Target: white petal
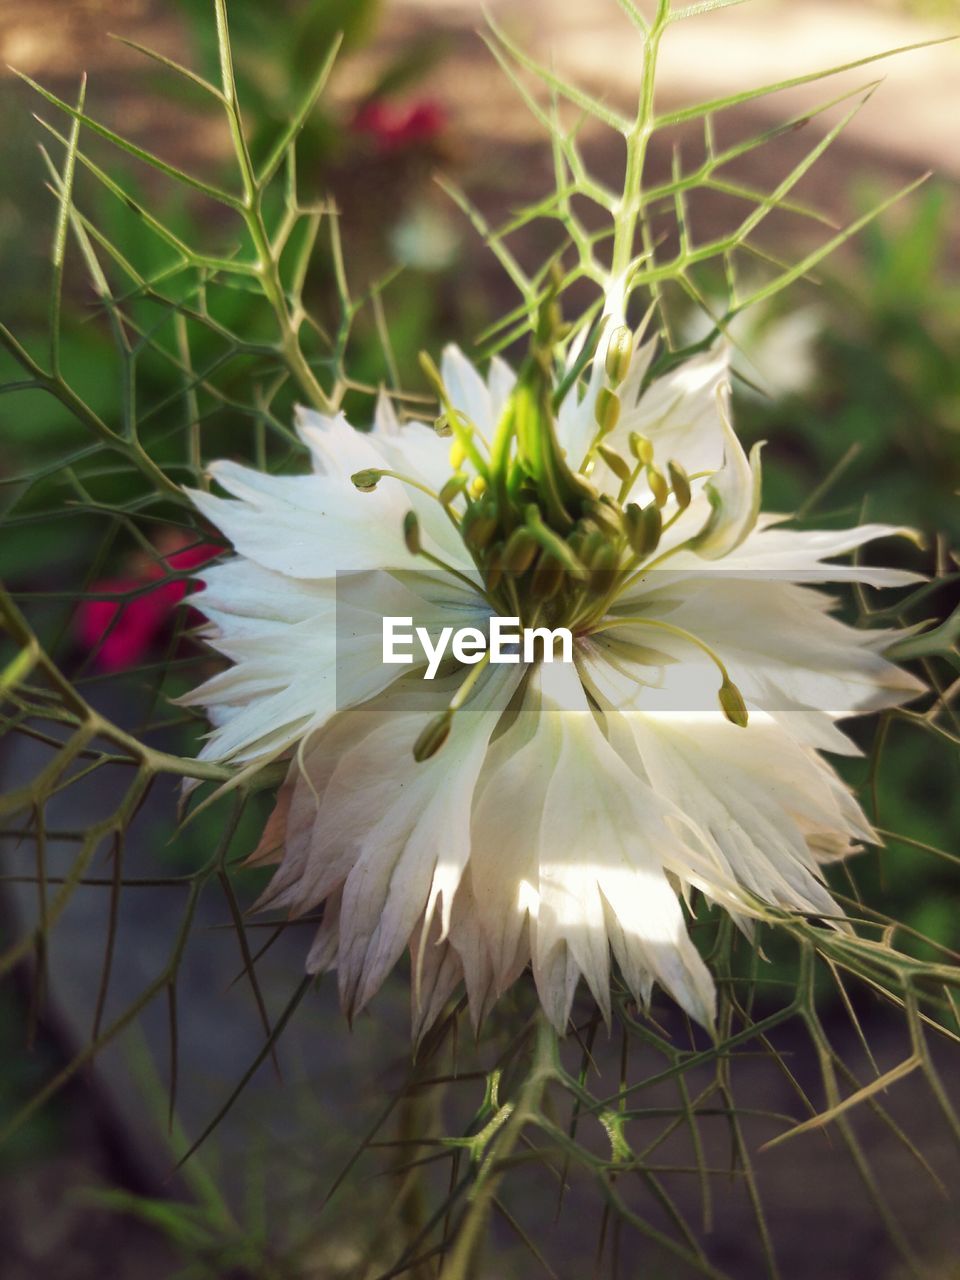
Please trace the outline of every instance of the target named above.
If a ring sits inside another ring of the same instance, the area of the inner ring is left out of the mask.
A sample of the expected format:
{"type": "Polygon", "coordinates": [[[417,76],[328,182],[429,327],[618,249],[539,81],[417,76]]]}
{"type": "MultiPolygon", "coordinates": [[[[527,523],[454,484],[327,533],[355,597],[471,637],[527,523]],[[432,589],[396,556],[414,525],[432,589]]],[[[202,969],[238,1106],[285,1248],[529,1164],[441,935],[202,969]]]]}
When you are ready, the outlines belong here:
{"type": "Polygon", "coordinates": [[[245,761],[277,753],[321,727],[334,713],[375,697],[400,676],[418,668],[383,663],[383,617],[410,617],[433,636],[454,617],[460,625],[480,625],[490,610],[477,596],[435,574],[405,574],[402,579],[384,573],[342,574],[334,584],[283,577],[245,560],[233,560],[208,572],[206,588],[196,598],[216,626],[209,641],[235,663],[180,700],[187,705],[202,705],[216,715],[216,727],[202,754],[203,759],[245,761]]]}
{"type": "Polygon", "coordinates": [[[383,465],[372,433],[361,432],[351,426],[342,412],[336,415],[327,415],[297,405],[295,412],[295,427],[302,441],[308,446],[314,471],[320,475],[338,476],[347,480],[355,471],[383,465]]]}
{"type": "MultiPolygon", "coordinates": [[[[509,954],[529,912],[535,978],[545,1007],[554,1019],[566,1016],[571,963],[582,972],[602,1009],[609,1014],[609,940],[606,925],[607,908],[613,909],[633,959],[630,971],[652,973],[693,1016],[708,1024],[712,1016],[712,983],[685,931],[680,906],[666,879],[663,860],[669,847],[675,851],[683,845],[665,821],[670,811],[631,771],[603,735],[589,709],[574,669],[561,665],[542,667],[533,677],[525,708],[499,744],[500,766],[489,773],[474,824],[477,852],[470,862],[481,921],[492,942],[495,970],[509,954]],[[498,879],[506,882],[490,903],[486,896],[498,879]],[[511,924],[495,923],[504,914],[513,918],[511,924]]],[[[647,978],[636,996],[644,999],[647,978]]]]}
{"type": "MultiPolygon", "coordinates": [[[[853,628],[830,615],[831,601],[816,591],[787,582],[728,579],[722,574],[686,583],[687,595],[665,614],[671,625],[692,633],[716,652],[749,702],[771,712],[814,710],[837,716],[867,713],[904,702],[924,691],[921,682],[883,657],[884,633],[853,628]]],[[[650,629],[664,650],[684,659],[682,663],[665,669],[663,683],[638,702],[639,707],[677,711],[714,710],[719,675],[712,663],[687,642],[650,629]]],[[[646,597],[648,610],[655,608],[656,594],[646,597]]]]}
{"type": "Polygon", "coordinates": [[[450,696],[451,688],[437,680],[434,691],[439,706],[431,710],[403,710],[403,698],[423,704],[424,690],[381,700],[340,716],[312,742],[303,759],[303,779],[293,798],[285,859],[264,898],[264,905],[307,911],[343,885],[337,965],[343,1005],[354,1013],[370,999],[426,917],[429,929],[435,902],[444,934],[449,926],[454,897],[470,852],[470,815],[474,790],[488,742],[519,675],[515,668],[502,666],[480,680],[465,708],[457,714],[448,743],[432,758],[418,765],[411,755],[416,738],[450,696]]]}
{"type": "Polygon", "coordinates": [[[796,910],[840,915],[839,909],[823,886],[807,838],[808,832],[819,831],[842,837],[848,852],[855,837],[869,838],[870,830],[858,808],[839,801],[839,780],[827,764],[811,752],[797,746],[778,724],[756,714],[745,730],[730,724],[718,713],[686,718],[637,714],[627,716],[648,779],[658,794],[682,806],[705,846],[718,856],[718,864],[726,873],[722,890],[732,875],[736,882],[766,902],[796,910]]]}
{"type": "Polygon", "coordinates": [[[760,507],[761,489],[760,444],[754,445],[748,459],[730,422],[728,390],[720,389],[717,393],[719,413],[723,431],[724,459],[722,466],[707,482],[705,488],[712,510],[704,526],[691,543],[698,555],[711,560],[717,560],[727,556],[744,542],[756,525],[760,507]]]}
{"type": "MultiPolygon", "coordinates": [[[[706,471],[715,471],[721,466],[724,455],[724,433],[717,400],[718,391],[729,378],[728,349],[721,347],[713,351],[695,357],[653,381],[645,393],[632,403],[625,394],[620,422],[609,442],[622,451],[626,449],[630,433],[635,431],[649,439],[654,447],[655,461],[663,470],[670,459],[680,463],[690,475],[706,471]]],[[[641,353],[648,362],[653,353],[652,344],[641,353]]]]}
{"type": "Polygon", "coordinates": [[[499,419],[514,388],[516,381],[516,376],[513,370],[499,356],[493,356],[489,366],[487,383],[495,423],[499,419]]]}
{"type": "Polygon", "coordinates": [[[211,476],[238,500],[230,501],[199,491],[187,491],[197,509],[222,531],[240,554],[273,571],[304,579],[332,578],[338,573],[377,568],[400,568],[416,564],[402,542],[402,522],[409,505],[399,487],[382,481],[374,493],[360,493],[347,477],[338,475],[270,476],[231,462],[218,462],[209,467],[211,476]]]}
{"type": "Polygon", "coordinates": [[[441,364],[441,375],[451,402],[480,432],[489,442],[495,425],[491,392],[475,368],[457,347],[451,344],[444,349],[441,364]]]}
{"type": "MultiPolygon", "coordinates": [[[[716,568],[724,576],[752,577],[811,583],[834,581],[858,581],[876,587],[910,585],[924,580],[923,576],[909,571],[858,564],[835,565],[825,562],[855,550],[873,540],[899,535],[911,537],[911,530],[883,524],[870,524],[842,530],[792,530],[774,525],[771,517],[765,517],[740,545],[726,555],[716,568]]],[[[670,559],[668,572],[693,572],[703,568],[690,553],[680,553],[670,559]]]]}

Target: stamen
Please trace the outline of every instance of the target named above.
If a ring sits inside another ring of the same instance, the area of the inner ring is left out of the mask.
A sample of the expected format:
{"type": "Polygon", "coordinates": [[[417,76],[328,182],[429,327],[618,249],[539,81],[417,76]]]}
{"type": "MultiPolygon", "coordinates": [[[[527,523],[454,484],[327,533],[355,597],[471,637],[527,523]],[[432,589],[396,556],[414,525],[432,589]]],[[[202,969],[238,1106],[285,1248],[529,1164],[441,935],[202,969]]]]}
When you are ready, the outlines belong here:
{"type": "Polygon", "coordinates": [[[658,468],[651,464],[646,469],[647,481],[657,505],[663,507],[668,500],[670,491],[667,481],[663,474],[658,468]]]}
{"type": "Polygon", "coordinates": [[[605,372],[612,386],[616,388],[626,379],[632,358],[634,339],[631,330],[622,324],[614,329],[609,338],[605,360],[605,372]]]}
{"type": "Polygon", "coordinates": [[[539,545],[530,530],[522,527],[515,530],[506,543],[503,559],[503,566],[509,572],[518,576],[522,575],[532,564],[536,557],[539,545]]]}
{"type": "Polygon", "coordinates": [[[457,568],[425,549],[421,543],[419,520],[413,510],[406,512],[403,522],[403,537],[408,550],[411,554],[421,557],[460,581],[472,591],[480,593],[495,608],[494,602],[479,584],[457,568]]]}
{"type": "Polygon", "coordinates": [[[365,469],[352,474],[350,478],[355,487],[362,492],[374,492],[381,479],[391,478],[418,490],[435,501],[440,502],[440,496],[437,492],[413,478],[388,469],[365,469]]]}
{"type": "Polygon", "coordinates": [[[413,747],[414,758],[417,763],[421,763],[432,757],[443,747],[451,732],[454,716],[462,707],[490,660],[489,649],[478,663],[474,665],[453,696],[445,710],[422,730],[413,747]]]}
{"type": "Polygon", "coordinates": [[[565,541],[544,524],[536,506],[530,505],[526,511],[526,528],[530,534],[549,556],[562,567],[579,577],[583,577],[583,566],[565,541]]]}
{"type": "Polygon", "coordinates": [[[403,523],[403,536],[408,551],[413,555],[420,555],[422,551],[419,522],[418,517],[412,509],[406,513],[403,523]]]}
{"type": "Polygon", "coordinates": [[[413,748],[413,755],[416,762],[421,763],[429,759],[439,751],[449,736],[452,726],[452,714],[446,710],[442,715],[429,722],[416,739],[413,748]]]}
{"type": "Polygon", "coordinates": [[[468,483],[468,478],[463,472],[458,472],[445,483],[438,494],[438,499],[443,506],[448,507],[462,493],[466,490],[468,483]]]}
{"type": "Polygon", "coordinates": [[[633,479],[633,473],[629,465],[622,456],[609,446],[601,443],[598,447],[597,451],[609,468],[621,482],[628,483],[633,479]]]}
{"type": "Polygon", "coordinates": [[[739,727],[748,727],[748,712],[741,692],[731,679],[724,663],[715,650],[692,632],[664,621],[643,616],[609,618],[590,628],[590,635],[622,626],[644,626],[661,631],[687,641],[701,650],[714,664],[721,674],[722,682],[718,695],[719,704],[726,718],[739,727]]]}
{"type": "Polygon", "coordinates": [[[644,559],[654,551],[659,543],[663,526],[662,515],[659,507],[653,503],[642,509],[635,503],[629,503],[625,510],[625,526],[630,547],[640,559],[644,559]]]}
{"type": "Polygon", "coordinates": [[[725,680],[720,689],[718,695],[720,705],[727,719],[739,727],[746,728],[748,724],[748,711],[742,695],[738,687],[729,680],[725,680]]]}
{"type": "Polygon", "coordinates": [[[619,421],[621,410],[621,402],[615,392],[605,386],[598,391],[594,409],[595,420],[600,430],[600,436],[609,435],[615,428],[619,421]]]}
{"type": "Polygon", "coordinates": [[[419,359],[421,368],[431,385],[444,411],[441,420],[446,418],[446,424],[463,448],[465,457],[469,457],[479,475],[487,475],[487,463],[477,447],[473,438],[474,428],[464,414],[455,408],[450,399],[441,375],[436,365],[427,352],[421,352],[419,359]]]}
{"type": "Polygon", "coordinates": [[[373,469],[365,469],[357,472],[351,475],[351,481],[358,490],[362,492],[374,492],[383,474],[381,471],[373,469]]]}
{"type": "Polygon", "coordinates": [[[690,504],[692,495],[691,494],[690,480],[684,468],[676,461],[670,460],[667,467],[672,489],[680,510],[685,510],[690,504]]]}
{"type": "Polygon", "coordinates": [[[479,501],[469,508],[462,519],[461,526],[463,540],[472,551],[481,551],[491,542],[498,528],[497,511],[495,505],[486,500],[479,501]]]}
{"type": "Polygon", "coordinates": [[[630,433],[629,440],[630,449],[636,459],[644,466],[651,464],[654,456],[654,450],[652,442],[646,437],[635,431],[630,433]]]}

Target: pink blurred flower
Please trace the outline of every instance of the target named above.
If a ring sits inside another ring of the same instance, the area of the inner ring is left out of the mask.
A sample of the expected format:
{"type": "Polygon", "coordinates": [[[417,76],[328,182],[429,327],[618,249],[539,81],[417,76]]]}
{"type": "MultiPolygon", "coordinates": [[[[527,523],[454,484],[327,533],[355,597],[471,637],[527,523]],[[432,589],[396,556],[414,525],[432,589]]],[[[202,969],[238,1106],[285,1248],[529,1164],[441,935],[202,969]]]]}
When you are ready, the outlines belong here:
{"type": "Polygon", "coordinates": [[[412,145],[428,143],[440,135],[446,127],[447,117],[443,106],[435,100],[425,99],[405,104],[393,104],[382,98],[366,101],[356,112],[350,125],[352,132],[369,136],[381,151],[391,151],[412,145]]]}
{"type": "Polygon", "coordinates": [[[214,559],[221,549],[207,542],[183,546],[184,534],[166,534],[157,550],[163,552],[165,546],[173,548],[157,559],[139,555],[132,560],[130,570],[125,574],[95,582],[90,590],[94,594],[121,594],[139,592],[128,599],[86,599],[81,604],[74,619],[74,633],[78,642],[88,650],[95,649],[94,664],[103,671],[118,671],[137,665],[150,654],[168,623],[174,609],[187,594],[187,578],[169,577],[173,573],[186,573],[214,559]]]}

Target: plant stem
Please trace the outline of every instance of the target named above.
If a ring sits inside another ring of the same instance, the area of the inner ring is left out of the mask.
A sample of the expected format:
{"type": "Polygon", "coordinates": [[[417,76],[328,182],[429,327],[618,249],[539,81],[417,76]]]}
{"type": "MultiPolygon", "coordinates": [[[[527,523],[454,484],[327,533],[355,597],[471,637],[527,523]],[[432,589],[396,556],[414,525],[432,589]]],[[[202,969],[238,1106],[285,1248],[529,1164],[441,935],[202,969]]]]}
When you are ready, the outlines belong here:
{"type": "Polygon", "coordinates": [[[556,1033],[541,1010],[538,1015],[533,1065],[521,1087],[515,1104],[505,1104],[510,1110],[508,1119],[496,1132],[488,1145],[485,1157],[451,1251],[444,1263],[439,1280],[469,1280],[482,1242],[482,1234],[499,1186],[505,1174],[505,1164],[517,1145],[527,1125],[538,1118],[547,1084],[555,1075],[556,1033]]]}
{"type": "Polygon", "coordinates": [[[293,322],[280,275],[278,256],[275,252],[263,218],[262,203],[263,186],[257,178],[245,139],[235,82],[225,0],[216,0],[217,21],[223,94],[231,137],[243,187],[242,216],[256,254],[255,270],[266,298],[274,311],[280,335],[280,350],[293,376],[313,407],[323,412],[333,412],[335,406],[320,384],[300,346],[298,325],[293,322]]]}
{"type": "Polygon", "coordinates": [[[670,0],[658,0],[657,12],[651,28],[644,41],[641,91],[636,118],[631,130],[626,137],[627,154],[623,195],[614,214],[614,237],[611,270],[612,280],[620,280],[627,272],[633,259],[637,226],[642,210],[642,183],[647,147],[653,129],[655,80],[660,41],[669,21],[670,0]]]}

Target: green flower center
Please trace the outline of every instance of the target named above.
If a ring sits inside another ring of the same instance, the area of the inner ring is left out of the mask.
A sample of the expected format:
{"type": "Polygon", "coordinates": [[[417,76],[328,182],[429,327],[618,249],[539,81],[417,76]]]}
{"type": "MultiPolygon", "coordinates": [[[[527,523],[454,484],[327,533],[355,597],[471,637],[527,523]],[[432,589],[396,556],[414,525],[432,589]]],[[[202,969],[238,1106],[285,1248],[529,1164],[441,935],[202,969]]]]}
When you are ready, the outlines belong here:
{"type": "Polygon", "coordinates": [[[467,509],[456,516],[463,541],[481,575],[490,604],[500,612],[519,617],[525,626],[564,626],[581,634],[589,633],[643,562],[656,553],[665,526],[662,511],[672,492],[677,502],[677,516],[690,502],[690,483],[679,464],[669,463],[667,477],[655,466],[652,444],[642,436],[631,435],[629,457],[617,452],[606,442],[621,418],[617,389],[628,372],[634,336],[623,326],[607,338],[606,381],[594,401],[594,435],[584,458],[569,459],[559,442],[555,419],[561,403],[581,370],[564,375],[554,356],[563,328],[556,302],[549,299],[542,306],[531,348],[490,441],[483,440],[474,423],[452,405],[436,366],[425,356],[422,362],[444,408],[436,429],[452,436],[451,461],[454,475],[439,496],[443,502],[465,494],[467,509]],[[601,493],[589,477],[601,460],[621,484],[617,494],[601,493]],[[628,498],[643,475],[653,499],[642,508],[628,498]]]}
{"type": "MultiPolygon", "coordinates": [[[[693,634],[651,617],[610,617],[610,609],[637,575],[657,562],[662,536],[691,504],[690,478],[676,460],[659,469],[650,440],[634,432],[629,436],[627,456],[611,447],[609,439],[621,416],[619,389],[629,370],[634,335],[621,326],[606,340],[605,382],[594,399],[594,433],[583,459],[569,459],[559,441],[556,419],[560,406],[593,354],[589,343],[578,367],[566,373],[555,356],[563,330],[555,300],[544,302],[530,350],[490,441],[452,401],[436,366],[426,354],[420,360],[443,409],[435,425],[438,434],[451,437],[451,476],[438,493],[430,491],[457,529],[480,576],[484,596],[496,614],[519,618],[522,628],[563,627],[582,637],[620,626],[643,626],[667,632],[696,646],[716,664],[722,679],[718,699],[726,718],[745,727],[747,714],[743,699],[716,653],[693,634]],[[601,461],[619,482],[617,493],[601,492],[590,477],[601,461]],[[643,507],[629,499],[641,478],[650,494],[643,507]],[[672,494],[675,509],[668,518],[663,514],[672,494]]],[[[414,748],[416,759],[428,759],[446,742],[454,713],[467,697],[483,667],[475,665],[446,711],[427,726],[414,748]]],[[[422,547],[418,517],[411,510],[405,518],[403,532],[408,550],[476,588],[467,576],[422,547]]],[[[369,490],[392,472],[369,470],[352,476],[358,489],[369,490]]]]}

